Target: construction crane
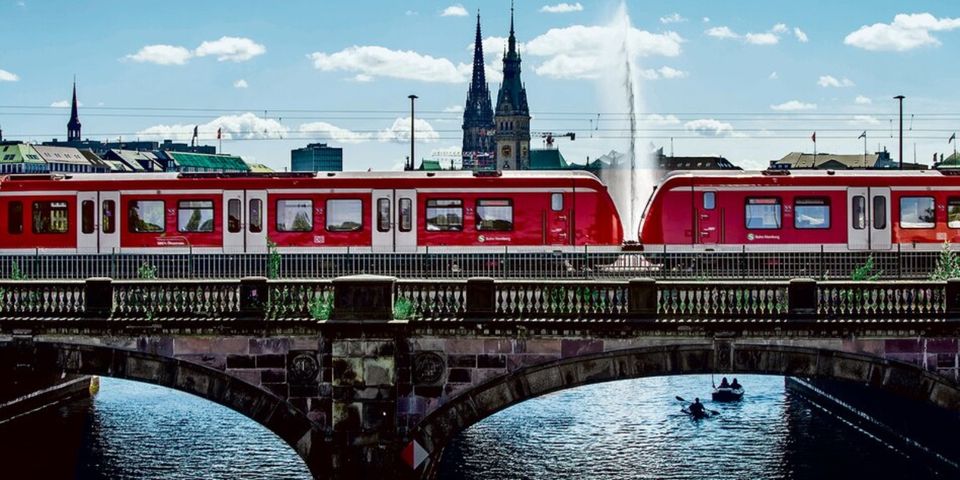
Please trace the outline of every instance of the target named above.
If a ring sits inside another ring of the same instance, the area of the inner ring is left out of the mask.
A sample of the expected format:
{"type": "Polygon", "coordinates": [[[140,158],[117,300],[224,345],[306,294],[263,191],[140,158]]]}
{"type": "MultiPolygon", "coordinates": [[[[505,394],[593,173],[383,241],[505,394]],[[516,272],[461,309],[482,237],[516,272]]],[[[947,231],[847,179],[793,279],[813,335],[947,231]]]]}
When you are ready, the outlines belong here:
{"type": "Polygon", "coordinates": [[[555,139],[559,137],[568,137],[571,141],[575,141],[576,134],[573,132],[569,132],[562,134],[555,134],[551,132],[535,132],[536,135],[544,139],[545,146],[549,149],[552,149],[554,145],[555,139]]]}

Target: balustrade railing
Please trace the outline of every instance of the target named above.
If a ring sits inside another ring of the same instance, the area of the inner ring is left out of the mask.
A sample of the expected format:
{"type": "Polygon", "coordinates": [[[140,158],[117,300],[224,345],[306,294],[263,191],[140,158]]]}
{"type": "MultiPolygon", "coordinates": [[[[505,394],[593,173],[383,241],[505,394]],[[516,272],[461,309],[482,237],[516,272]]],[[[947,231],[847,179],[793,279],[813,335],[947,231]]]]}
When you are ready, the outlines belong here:
{"type": "Polygon", "coordinates": [[[622,317],[628,313],[628,284],[624,282],[544,281],[540,282],[520,281],[505,281],[496,283],[495,311],[497,316],[516,319],[579,317],[585,318],[608,317],[622,317]]]}
{"type": "Polygon", "coordinates": [[[744,318],[767,319],[783,317],[788,313],[788,282],[658,282],[658,313],[660,317],[685,318],[713,318],[717,319],[736,318],[744,318]]]}
{"type": "Polygon", "coordinates": [[[307,281],[283,280],[268,282],[268,302],[265,308],[265,314],[268,319],[303,318],[319,320],[328,320],[332,311],[334,294],[332,281],[307,281]]]}
{"type": "Polygon", "coordinates": [[[417,318],[458,317],[465,314],[467,290],[465,282],[436,281],[413,281],[403,280],[396,283],[395,313],[396,317],[417,318]]]}
{"type": "Polygon", "coordinates": [[[84,313],[84,281],[18,281],[6,280],[0,282],[0,315],[53,316],[59,315],[68,316],[84,313]]]}
{"type": "Polygon", "coordinates": [[[239,295],[239,281],[207,280],[174,281],[142,280],[140,281],[123,281],[113,282],[113,314],[117,316],[154,318],[166,316],[171,317],[183,316],[210,317],[234,314],[239,311],[240,300],[239,295]]]}
{"type": "Polygon", "coordinates": [[[946,281],[918,281],[880,282],[818,282],[818,313],[827,318],[856,318],[879,319],[923,317],[932,318],[943,316],[947,312],[946,281]]]}

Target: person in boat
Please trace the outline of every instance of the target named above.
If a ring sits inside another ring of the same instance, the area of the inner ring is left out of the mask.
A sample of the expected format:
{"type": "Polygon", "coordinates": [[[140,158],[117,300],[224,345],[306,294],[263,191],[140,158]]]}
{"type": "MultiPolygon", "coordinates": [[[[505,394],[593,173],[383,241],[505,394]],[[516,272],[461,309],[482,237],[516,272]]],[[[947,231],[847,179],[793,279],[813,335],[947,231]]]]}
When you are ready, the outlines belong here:
{"type": "Polygon", "coordinates": [[[726,377],[723,377],[720,385],[719,388],[723,389],[727,388],[731,388],[731,386],[726,377]]]}
{"type": "Polygon", "coordinates": [[[737,382],[739,381],[735,378],[734,377],[732,384],[729,386],[734,389],[741,389],[742,387],[742,385],[737,382]]]}
{"type": "Polygon", "coordinates": [[[691,414],[695,416],[705,416],[705,406],[701,403],[699,398],[695,398],[695,402],[690,405],[689,409],[691,414]]]}

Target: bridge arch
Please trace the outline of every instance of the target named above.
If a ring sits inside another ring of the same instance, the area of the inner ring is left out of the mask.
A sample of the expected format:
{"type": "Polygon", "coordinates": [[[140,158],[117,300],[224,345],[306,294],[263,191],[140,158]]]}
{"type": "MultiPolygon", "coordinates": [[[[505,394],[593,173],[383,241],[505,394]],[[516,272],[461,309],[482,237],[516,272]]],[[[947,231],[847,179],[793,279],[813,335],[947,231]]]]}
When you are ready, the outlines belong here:
{"type": "Polygon", "coordinates": [[[8,373],[25,369],[35,374],[63,373],[97,375],[154,384],[189,393],[237,411],[271,431],[292,447],[304,461],[315,478],[330,474],[323,467],[324,446],[321,427],[309,419],[303,412],[273,393],[216,369],[166,356],[108,346],[39,341],[20,345],[13,342],[0,342],[0,372],[8,373]]]}
{"type": "Polygon", "coordinates": [[[870,355],[815,348],[777,345],[736,345],[724,350],[702,344],[632,348],[561,359],[520,369],[506,375],[492,379],[456,396],[426,415],[411,436],[429,455],[421,471],[421,478],[434,478],[442,450],[452,438],[464,430],[495,413],[524,401],[558,391],[603,382],[669,375],[723,373],[763,374],[833,379],[857,382],[960,413],[960,384],[914,365],[870,355]]]}

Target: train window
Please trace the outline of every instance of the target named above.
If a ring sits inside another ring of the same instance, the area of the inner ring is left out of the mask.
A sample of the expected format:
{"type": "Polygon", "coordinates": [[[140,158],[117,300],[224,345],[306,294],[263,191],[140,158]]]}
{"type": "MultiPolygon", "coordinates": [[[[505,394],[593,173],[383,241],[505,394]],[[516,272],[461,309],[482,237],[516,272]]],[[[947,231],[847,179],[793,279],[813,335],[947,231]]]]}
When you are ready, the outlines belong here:
{"type": "Polygon", "coordinates": [[[434,200],[428,200],[426,204],[426,231],[463,231],[463,204],[462,200],[454,199],[436,199],[434,200]]]}
{"type": "Polygon", "coordinates": [[[830,207],[829,200],[824,198],[796,198],[794,204],[794,214],[795,228],[800,229],[829,229],[831,224],[830,219],[830,207]]]}
{"type": "Polygon", "coordinates": [[[313,200],[277,200],[277,216],[276,220],[277,230],[283,232],[308,232],[313,230],[313,200]]]}
{"type": "Polygon", "coordinates": [[[391,228],[391,200],[387,198],[380,198],[377,202],[377,228],[379,232],[389,232],[391,228]]]}
{"type": "Polygon", "coordinates": [[[130,201],[128,204],[128,227],[130,232],[137,233],[153,233],[165,231],[165,206],[162,200],[154,201],[130,201]]]}
{"type": "MultiPolygon", "coordinates": [[[[935,203],[933,197],[901,197],[900,202],[900,228],[931,228],[935,226],[935,220],[934,213],[935,203]]],[[[877,198],[881,199],[884,197],[875,197],[875,202],[877,198]]],[[[877,226],[875,221],[875,228],[883,228],[877,226]]]]}
{"type": "Polygon", "coordinates": [[[401,198],[399,204],[399,218],[400,222],[399,229],[402,232],[408,232],[412,230],[412,223],[413,211],[412,200],[409,198],[401,198]]]}
{"type": "Polygon", "coordinates": [[[950,198],[948,201],[947,215],[948,221],[948,227],[953,228],[960,228],[960,198],[950,198]]]}
{"type": "Polygon", "coordinates": [[[853,196],[852,203],[852,227],[857,230],[861,230],[866,228],[866,204],[865,197],[861,195],[853,196]]]}
{"type": "MultiPolygon", "coordinates": [[[[194,232],[214,232],[214,202],[210,200],[185,200],[178,202],[178,231],[187,233],[194,232]]],[[[239,222],[237,222],[237,230],[231,231],[239,231],[239,222]]]]}
{"type": "Polygon", "coordinates": [[[779,198],[748,198],[747,201],[745,215],[747,229],[777,229],[781,228],[781,203],[779,198]]]}
{"type": "Polygon", "coordinates": [[[479,231],[509,231],[513,230],[513,206],[511,200],[477,200],[476,209],[476,229],[479,231]]]}
{"type": "Polygon", "coordinates": [[[8,232],[11,234],[19,234],[23,233],[23,204],[19,201],[11,201],[8,205],[8,232]]]}
{"type": "Polygon", "coordinates": [[[238,233],[242,231],[241,219],[242,215],[241,212],[242,204],[240,199],[233,198],[228,200],[227,205],[227,228],[229,233],[238,233]]]}
{"type": "Polygon", "coordinates": [[[350,199],[346,200],[327,200],[326,230],[332,232],[343,232],[360,231],[363,225],[362,212],[362,201],[358,199],[350,199]]]}
{"type": "Polygon", "coordinates": [[[116,205],[114,200],[104,200],[102,203],[102,220],[101,224],[103,233],[110,234],[115,233],[115,209],[116,205]]]}
{"type": "Polygon", "coordinates": [[[249,202],[249,209],[248,213],[249,219],[249,231],[252,233],[258,233],[262,232],[263,225],[262,210],[262,199],[251,199],[249,202]]]}
{"type": "Polygon", "coordinates": [[[563,197],[563,193],[551,193],[551,207],[552,211],[558,212],[563,210],[564,206],[563,197]]]}
{"type": "Polygon", "coordinates": [[[882,196],[875,196],[873,199],[873,228],[882,230],[886,228],[886,198],[882,196]]]}
{"type": "Polygon", "coordinates": [[[703,192],[703,209],[708,210],[713,210],[715,207],[715,192],[703,192]]]}
{"type": "Polygon", "coordinates": [[[81,224],[83,234],[92,234],[95,230],[95,202],[91,200],[84,200],[81,204],[81,224]]]}
{"type": "Polygon", "coordinates": [[[67,202],[63,201],[41,201],[32,203],[33,233],[39,234],[52,233],[67,233],[69,224],[67,202]]]}

